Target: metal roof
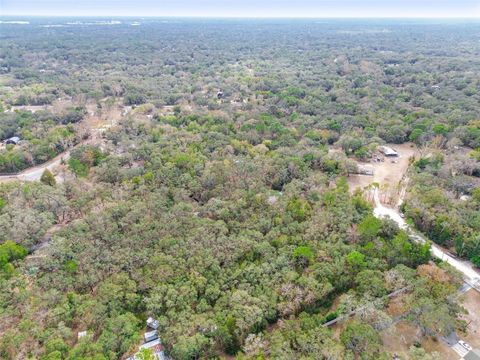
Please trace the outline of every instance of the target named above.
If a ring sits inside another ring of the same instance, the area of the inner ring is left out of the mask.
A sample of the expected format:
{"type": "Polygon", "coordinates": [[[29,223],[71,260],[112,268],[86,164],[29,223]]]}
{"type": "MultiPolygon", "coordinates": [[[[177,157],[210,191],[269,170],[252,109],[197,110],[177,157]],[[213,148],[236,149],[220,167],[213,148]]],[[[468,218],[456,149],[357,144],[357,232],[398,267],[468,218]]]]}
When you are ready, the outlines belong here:
{"type": "Polygon", "coordinates": [[[465,355],[463,359],[468,360],[480,360],[480,349],[473,349],[465,355]]]}

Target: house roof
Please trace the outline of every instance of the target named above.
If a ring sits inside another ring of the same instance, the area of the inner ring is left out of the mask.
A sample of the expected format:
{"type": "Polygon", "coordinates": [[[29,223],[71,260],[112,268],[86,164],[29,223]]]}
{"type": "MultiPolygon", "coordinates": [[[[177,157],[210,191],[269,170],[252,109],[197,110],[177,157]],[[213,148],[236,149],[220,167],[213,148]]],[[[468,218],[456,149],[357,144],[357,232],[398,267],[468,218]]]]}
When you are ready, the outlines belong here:
{"type": "Polygon", "coordinates": [[[152,349],[155,353],[158,349],[158,351],[163,351],[163,347],[159,338],[155,340],[151,341],[140,346],[139,349],[152,349]]]}
{"type": "Polygon", "coordinates": [[[159,360],[163,360],[167,358],[166,357],[164,351],[163,346],[161,343],[160,339],[156,339],[156,340],[151,341],[140,346],[138,350],[145,349],[151,349],[154,354],[155,358],[159,360]]]}
{"type": "Polygon", "coordinates": [[[380,148],[382,152],[386,155],[395,155],[399,154],[393,149],[387,146],[383,146],[380,148]]]}
{"type": "Polygon", "coordinates": [[[473,349],[465,355],[463,359],[468,360],[480,360],[480,349],[473,349]]]}
{"type": "Polygon", "coordinates": [[[146,332],[144,335],[145,341],[153,340],[154,339],[158,338],[158,335],[156,330],[154,330],[152,331],[146,332]]]}
{"type": "Polygon", "coordinates": [[[159,327],[159,323],[158,320],[153,319],[155,318],[149,317],[146,322],[148,327],[149,327],[153,329],[157,329],[159,327]]]}
{"type": "Polygon", "coordinates": [[[18,143],[20,140],[21,139],[17,136],[16,136],[6,139],[6,142],[13,142],[18,143]]]}

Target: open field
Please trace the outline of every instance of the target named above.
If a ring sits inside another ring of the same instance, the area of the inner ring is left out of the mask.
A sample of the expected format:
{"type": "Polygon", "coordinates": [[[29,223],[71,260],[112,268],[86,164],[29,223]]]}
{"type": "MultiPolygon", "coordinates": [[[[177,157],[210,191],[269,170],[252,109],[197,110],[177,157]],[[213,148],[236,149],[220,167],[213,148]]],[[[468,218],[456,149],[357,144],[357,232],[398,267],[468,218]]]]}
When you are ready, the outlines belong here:
{"type": "Polygon", "coordinates": [[[381,162],[372,161],[367,163],[359,163],[360,167],[370,168],[374,170],[374,176],[362,175],[352,175],[348,177],[347,181],[352,192],[359,188],[362,189],[375,182],[380,185],[381,193],[388,194],[391,199],[399,192],[399,185],[405,174],[410,163],[410,158],[418,156],[419,152],[415,145],[411,143],[407,143],[403,144],[386,144],[398,151],[400,157],[385,158],[385,160],[381,162]]]}
{"type": "Polygon", "coordinates": [[[411,324],[404,321],[401,321],[390,328],[384,331],[381,335],[385,350],[398,355],[403,359],[411,359],[408,355],[410,347],[419,342],[428,353],[436,352],[442,360],[458,359],[458,355],[445,344],[443,342],[429,338],[422,338],[418,333],[418,329],[411,324]]]}

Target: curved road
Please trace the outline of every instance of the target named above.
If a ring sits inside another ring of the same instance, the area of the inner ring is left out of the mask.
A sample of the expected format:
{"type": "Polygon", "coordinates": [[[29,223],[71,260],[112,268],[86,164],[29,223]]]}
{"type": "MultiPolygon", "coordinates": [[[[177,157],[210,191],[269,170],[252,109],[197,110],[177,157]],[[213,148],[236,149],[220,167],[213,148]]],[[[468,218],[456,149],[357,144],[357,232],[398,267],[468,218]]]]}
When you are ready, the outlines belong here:
{"type": "Polygon", "coordinates": [[[11,175],[4,175],[0,176],[0,182],[15,180],[30,181],[39,181],[44,171],[47,169],[51,171],[56,167],[62,163],[62,160],[65,161],[69,159],[71,149],[58,155],[54,158],[42,164],[25,170],[17,174],[11,175]]]}
{"type": "MultiPolygon", "coordinates": [[[[464,275],[466,282],[480,291],[480,284],[475,287],[475,283],[480,282],[480,274],[469,261],[460,260],[455,258],[450,255],[443,249],[432,242],[431,251],[434,256],[448,263],[464,275]]],[[[377,188],[373,189],[375,205],[374,214],[377,218],[389,217],[398,224],[399,227],[404,230],[416,241],[422,243],[428,241],[412,229],[401,216],[397,210],[387,207],[381,204],[377,188]]]]}
{"type": "Polygon", "coordinates": [[[101,140],[101,134],[107,129],[117,123],[114,119],[106,120],[96,124],[97,128],[91,128],[91,132],[88,139],[81,141],[69,149],[46,162],[37,166],[26,169],[19,173],[10,175],[0,175],[0,183],[3,182],[15,180],[28,181],[39,181],[45,169],[52,171],[56,167],[62,163],[62,161],[66,161],[70,158],[70,154],[72,150],[82,145],[90,143],[94,144],[101,140]]]}

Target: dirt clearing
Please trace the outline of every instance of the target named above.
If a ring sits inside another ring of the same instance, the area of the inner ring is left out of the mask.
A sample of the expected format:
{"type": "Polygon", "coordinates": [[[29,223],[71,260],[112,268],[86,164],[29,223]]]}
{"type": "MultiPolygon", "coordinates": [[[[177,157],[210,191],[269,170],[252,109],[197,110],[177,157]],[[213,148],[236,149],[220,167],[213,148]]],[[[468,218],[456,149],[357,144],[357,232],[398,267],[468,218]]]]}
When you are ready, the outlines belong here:
{"type": "Polygon", "coordinates": [[[381,192],[385,197],[394,198],[400,189],[400,184],[410,164],[410,158],[418,156],[419,152],[415,145],[412,142],[399,145],[395,144],[388,144],[386,145],[396,150],[400,156],[396,157],[384,157],[384,161],[374,161],[373,159],[369,162],[363,162],[359,163],[359,167],[373,169],[374,174],[373,176],[363,175],[352,175],[348,177],[347,181],[352,192],[359,188],[362,189],[370,185],[375,182],[379,184],[381,192]]]}
{"type": "Polygon", "coordinates": [[[463,295],[464,300],[463,307],[469,312],[461,318],[466,321],[467,325],[467,334],[461,336],[464,340],[475,348],[480,348],[480,316],[479,312],[480,308],[480,293],[472,288],[463,295]]]}
{"type": "Polygon", "coordinates": [[[416,343],[420,343],[427,353],[431,353],[436,352],[442,360],[458,359],[459,357],[456,353],[445,344],[439,340],[435,340],[428,337],[421,337],[419,330],[411,324],[405,321],[400,321],[390,328],[382,332],[381,336],[385,350],[390,352],[390,353],[399,355],[403,359],[410,359],[409,354],[409,349],[416,343]]]}

